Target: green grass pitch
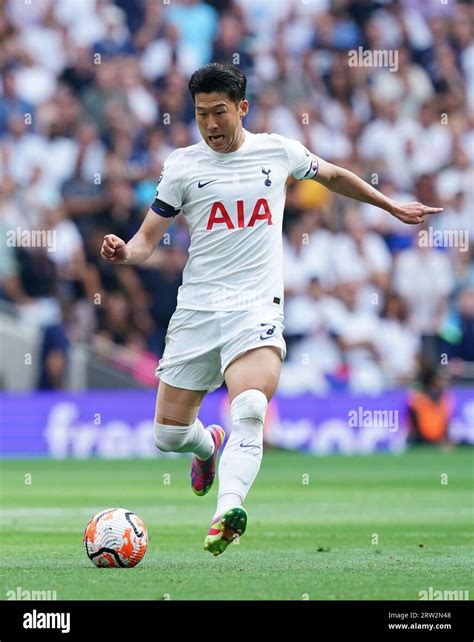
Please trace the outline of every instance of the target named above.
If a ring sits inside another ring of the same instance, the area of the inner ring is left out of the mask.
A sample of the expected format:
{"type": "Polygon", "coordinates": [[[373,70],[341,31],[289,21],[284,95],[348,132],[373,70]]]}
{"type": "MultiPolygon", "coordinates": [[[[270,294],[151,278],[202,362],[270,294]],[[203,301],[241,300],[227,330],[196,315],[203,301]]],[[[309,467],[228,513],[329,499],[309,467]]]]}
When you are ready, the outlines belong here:
{"type": "Polygon", "coordinates": [[[58,599],[136,599],[140,600],[225,599],[339,600],[384,599],[417,600],[422,589],[472,591],[472,450],[462,448],[448,452],[423,449],[396,455],[311,457],[307,455],[266,450],[260,474],[245,503],[250,516],[246,535],[216,559],[201,548],[216,504],[216,488],[203,498],[194,496],[189,485],[189,457],[148,460],[83,461],[13,460],[2,461],[1,486],[1,539],[0,598],[5,600],[10,590],[55,591],[58,599]],[[142,562],[133,569],[98,569],[88,560],[81,541],[86,523],[99,510],[115,506],[135,511],[146,523],[150,538],[148,550],[142,562]]]}

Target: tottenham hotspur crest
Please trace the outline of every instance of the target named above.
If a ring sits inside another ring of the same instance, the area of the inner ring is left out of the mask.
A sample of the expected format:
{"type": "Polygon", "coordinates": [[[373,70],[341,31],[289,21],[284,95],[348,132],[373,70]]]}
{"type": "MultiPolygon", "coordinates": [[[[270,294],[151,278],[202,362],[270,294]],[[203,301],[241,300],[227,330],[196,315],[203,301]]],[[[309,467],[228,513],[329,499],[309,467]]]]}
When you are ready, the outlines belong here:
{"type": "Polygon", "coordinates": [[[267,177],[264,183],[266,187],[267,186],[271,186],[272,183],[269,177],[269,175],[271,171],[271,169],[265,170],[262,166],[262,173],[267,176],[267,177]]]}

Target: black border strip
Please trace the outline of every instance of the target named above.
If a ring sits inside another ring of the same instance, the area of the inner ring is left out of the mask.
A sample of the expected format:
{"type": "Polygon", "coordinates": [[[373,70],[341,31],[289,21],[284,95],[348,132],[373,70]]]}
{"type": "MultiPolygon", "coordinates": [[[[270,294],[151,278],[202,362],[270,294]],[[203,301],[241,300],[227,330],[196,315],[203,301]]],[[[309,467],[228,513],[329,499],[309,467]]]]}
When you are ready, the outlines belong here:
{"type": "Polygon", "coordinates": [[[472,620],[470,613],[472,605],[467,601],[415,601],[249,601],[194,601],[162,600],[158,595],[156,600],[139,602],[127,601],[56,601],[30,602],[10,601],[7,606],[8,617],[3,617],[0,626],[0,638],[2,642],[21,642],[31,640],[105,642],[109,640],[172,641],[206,641],[229,637],[220,633],[232,631],[231,639],[248,640],[298,642],[314,641],[323,642],[359,640],[383,642],[421,640],[456,642],[472,642],[472,620]],[[66,634],[57,629],[23,629],[24,616],[34,610],[38,613],[70,613],[70,631],[66,634]],[[436,630],[407,629],[390,630],[388,624],[451,624],[451,629],[436,630]]]}

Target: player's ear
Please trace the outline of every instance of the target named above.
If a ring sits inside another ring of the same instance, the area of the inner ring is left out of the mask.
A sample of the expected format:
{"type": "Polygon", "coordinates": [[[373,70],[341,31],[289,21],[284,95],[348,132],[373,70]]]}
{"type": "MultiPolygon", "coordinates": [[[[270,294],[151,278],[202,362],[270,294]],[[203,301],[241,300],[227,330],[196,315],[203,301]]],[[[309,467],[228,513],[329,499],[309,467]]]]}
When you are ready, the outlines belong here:
{"type": "Polygon", "coordinates": [[[241,100],[240,104],[239,105],[239,114],[240,118],[242,118],[246,116],[248,112],[249,108],[249,104],[247,100],[241,100]]]}

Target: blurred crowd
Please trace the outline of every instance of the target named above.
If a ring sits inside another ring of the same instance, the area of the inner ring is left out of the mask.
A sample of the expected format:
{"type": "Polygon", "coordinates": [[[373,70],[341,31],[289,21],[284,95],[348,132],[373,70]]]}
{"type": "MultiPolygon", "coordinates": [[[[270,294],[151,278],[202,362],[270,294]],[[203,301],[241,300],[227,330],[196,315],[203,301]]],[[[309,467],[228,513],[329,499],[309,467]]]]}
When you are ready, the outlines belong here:
{"type": "Polygon", "coordinates": [[[433,359],[460,380],[472,377],[474,365],[474,129],[474,52],[472,7],[468,3],[404,0],[384,2],[338,0],[75,0],[0,0],[0,234],[0,273],[0,298],[14,304],[18,318],[43,328],[42,365],[38,387],[62,388],[71,344],[80,341],[104,350],[114,345],[118,363],[146,385],[153,385],[153,368],[162,354],[167,326],[175,306],[189,241],[185,218],[180,215],[145,266],[118,268],[99,259],[103,235],[111,232],[128,240],[136,232],[153,198],[163,162],[173,149],[200,141],[186,82],[196,68],[211,61],[236,63],[247,76],[250,112],[243,125],[252,132],[274,132],[299,140],[320,157],[352,170],[393,199],[445,207],[442,214],[428,219],[423,226],[405,226],[385,212],[333,194],[312,181],[289,181],[284,224],[284,254],[286,337],[289,350],[281,381],[284,392],[323,392],[337,387],[372,393],[412,381],[422,359],[433,359]],[[390,66],[349,65],[351,51],[394,51],[390,66]],[[34,230],[54,232],[35,245],[34,230]]]}

